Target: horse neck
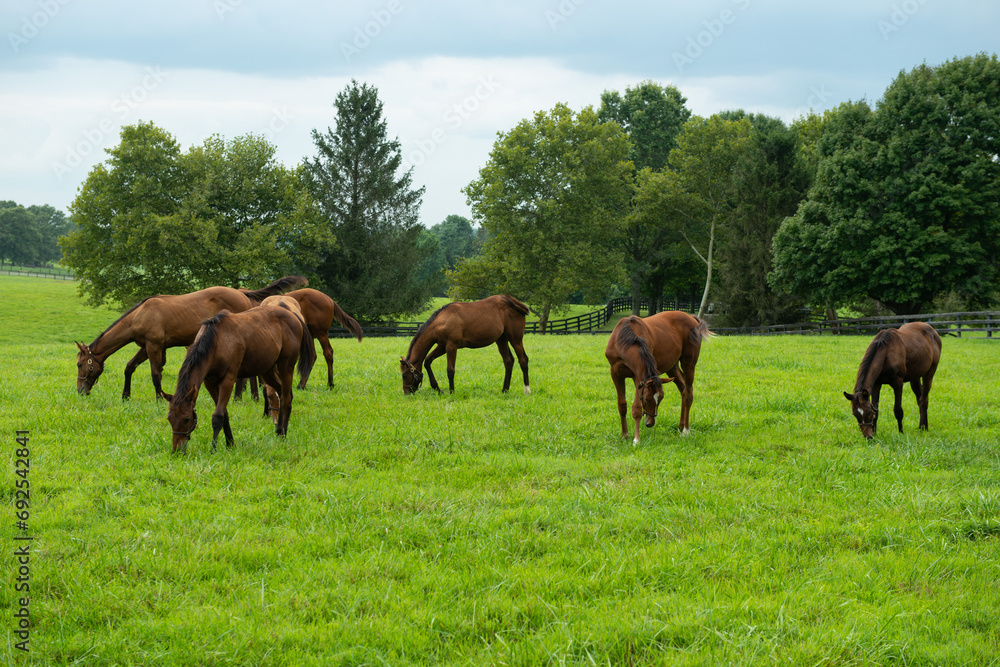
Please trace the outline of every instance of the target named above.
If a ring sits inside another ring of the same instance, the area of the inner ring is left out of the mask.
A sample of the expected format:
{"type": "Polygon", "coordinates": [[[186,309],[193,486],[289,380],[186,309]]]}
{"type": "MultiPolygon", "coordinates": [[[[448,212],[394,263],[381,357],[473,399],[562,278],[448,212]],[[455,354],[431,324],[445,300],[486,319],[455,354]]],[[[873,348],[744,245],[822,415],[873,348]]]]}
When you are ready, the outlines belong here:
{"type": "Polygon", "coordinates": [[[434,337],[426,330],[420,334],[418,338],[413,339],[407,358],[409,362],[418,368],[423,362],[431,348],[436,342],[434,337]]]}
{"type": "Polygon", "coordinates": [[[874,352],[867,367],[862,366],[859,370],[856,380],[854,391],[856,393],[864,389],[871,391],[876,379],[880,376],[883,370],[887,349],[884,345],[874,352]]]}
{"type": "Polygon", "coordinates": [[[91,353],[102,362],[111,355],[134,340],[131,329],[131,313],[115,323],[101,334],[90,346],[91,353]]]}

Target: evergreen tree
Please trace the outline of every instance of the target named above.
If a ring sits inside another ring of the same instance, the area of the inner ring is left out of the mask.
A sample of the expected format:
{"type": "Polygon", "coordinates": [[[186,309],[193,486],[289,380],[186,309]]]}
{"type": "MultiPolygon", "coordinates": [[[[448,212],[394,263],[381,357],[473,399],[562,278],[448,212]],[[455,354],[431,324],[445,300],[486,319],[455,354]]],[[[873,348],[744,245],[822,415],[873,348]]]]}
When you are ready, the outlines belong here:
{"type": "Polygon", "coordinates": [[[429,299],[433,286],[432,282],[417,277],[424,260],[434,248],[418,243],[423,227],[419,224],[418,213],[424,189],[412,187],[412,169],[398,176],[402,160],[399,140],[387,138],[387,122],[375,87],[353,81],[336,96],[336,127],[322,134],[313,129],[312,135],[317,151],[317,157],[304,161],[313,195],[337,239],[337,248],[328,255],[318,270],[326,289],[345,310],[366,321],[378,321],[421,311],[429,299]]]}

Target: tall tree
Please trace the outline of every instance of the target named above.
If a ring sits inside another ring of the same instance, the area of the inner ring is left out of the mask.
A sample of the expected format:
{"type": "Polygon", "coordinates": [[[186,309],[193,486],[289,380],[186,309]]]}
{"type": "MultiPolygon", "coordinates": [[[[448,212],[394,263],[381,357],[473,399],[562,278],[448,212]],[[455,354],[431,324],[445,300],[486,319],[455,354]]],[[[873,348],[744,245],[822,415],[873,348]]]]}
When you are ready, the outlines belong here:
{"type": "MultiPolygon", "coordinates": [[[[669,169],[668,161],[670,153],[676,146],[676,137],[692,114],[685,106],[686,100],[675,86],[663,86],[651,81],[646,81],[633,88],[626,88],[624,95],[614,91],[604,91],[598,116],[601,121],[613,121],[621,125],[628,135],[631,143],[631,159],[637,171],[648,169],[654,171],[669,169]]],[[[632,211],[628,217],[619,240],[627,265],[633,300],[633,314],[637,315],[642,294],[655,292],[660,281],[652,280],[655,274],[661,273],[671,254],[661,251],[670,241],[671,233],[664,221],[650,211],[632,211]]],[[[654,312],[656,298],[650,298],[650,313],[654,312]]]]}
{"type": "Polygon", "coordinates": [[[621,276],[621,257],[615,246],[631,191],[632,174],[628,139],[619,124],[598,122],[596,112],[589,106],[577,114],[561,103],[548,112],[539,112],[497,139],[486,165],[479,171],[479,178],[464,188],[474,215],[489,236],[479,256],[462,262],[449,276],[454,297],[478,297],[484,291],[507,291],[534,306],[540,315],[540,326],[543,330],[551,312],[561,308],[571,294],[581,289],[592,293],[601,292],[621,276]]]}
{"type": "Polygon", "coordinates": [[[783,219],[794,213],[807,191],[810,181],[807,164],[800,150],[798,135],[787,128],[780,119],[759,114],[747,114],[741,110],[719,114],[730,120],[748,119],[751,125],[751,131],[744,151],[740,152],[733,166],[733,216],[723,232],[719,249],[718,298],[724,305],[726,323],[731,326],[757,325],[794,320],[802,303],[775,294],[767,280],[772,264],[772,240],[783,219]]]}
{"type": "Polygon", "coordinates": [[[215,136],[184,155],[172,136],[150,122],[122,128],[120,145],[108,150],[109,160],[92,168],[69,210],[77,228],[59,240],[65,263],[80,279],[80,292],[94,306],[111,301],[126,307],[150,295],[181,293],[213,285],[256,287],[288,273],[306,273],[315,256],[332,242],[327,231],[313,223],[312,204],[300,175],[274,163],[274,146],[251,136],[228,143],[215,136]]]}
{"type": "Polygon", "coordinates": [[[748,144],[751,128],[749,119],[729,120],[716,115],[709,118],[694,117],[686,123],[670,156],[670,163],[676,170],[650,171],[641,178],[637,204],[640,209],[662,217],[688,245],[705,266],[704,288],[698,311],[699,318],[706,311],[715,265],[715,247],[722,228],[732,221],[736,188],[735,167],[748,144]]]}
{"type": "Polygon", "coordinates": [[[480,234],[467,218],[459,215],[449,215],[441,222],[433,226],[421,235],[421,243],[425,246],[434,248],[431,254],[424,262],[419,275],[421,279],[435,280],[442,291],[438,294],[444,296],[445,271],[453,270],[460,260],[470,257],[478,253],[483,243],[484,234],[480,234]]]}
{"type": "MultiPolygon", "coordinates": [[[[0,206],[0,260],[5,260],[15,264],[24,264],[33,265],[40,261],[40,247],[42,243],[42,236],[39,230],[34,216],[22,206],[18,205],[11,206],[0,206]]],[[[14,202],[3,202],[3,204],[14,204],[14,202]]]]}
{"type": "Polygon", "coordinates": [[[1000,260],[1000,88],[1000,63],[995,55],[981,54],[900,73],[872,112],[863,103],[845,105],[829,122],[820,143],[820,165],[815,184],[795,214],[784,221],[775,240],[774,285],[817,302],[847,303],[867,297],[877,299],[901,315],[926,310],[938,294],[955,291],[972,304],[985,305],[996,297],[1000,260]]]}
{"type": "Polygon", "coordinates": [[[338,248],[329,254],[318,270],[327,288],[344,309],[363,320],[374,321],[417,312],[424,308],[434,287],[432,280],[418,280],[419,270],[432,249],[417,244],[422,230],[418,216],[424,189],[412,187],[412,168],[399,175],[402,160],[399,139],[389,139],[381,101],[375,87],[353,80],[336,98],[336,128],[322,134],[313,129],[312,136],[318,155],[304,161],[313,194],[338,241],[338,248]]]}

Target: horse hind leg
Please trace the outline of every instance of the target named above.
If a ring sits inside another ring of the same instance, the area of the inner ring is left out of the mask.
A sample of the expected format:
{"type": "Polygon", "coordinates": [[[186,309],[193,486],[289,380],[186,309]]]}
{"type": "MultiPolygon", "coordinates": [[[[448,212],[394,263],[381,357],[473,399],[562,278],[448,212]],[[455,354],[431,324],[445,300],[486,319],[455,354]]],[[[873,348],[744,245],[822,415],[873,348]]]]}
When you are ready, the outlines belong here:
{"type": "Polygon", "coordinates": [[[688,435],[690,432],[690,411],[693,400],[693,368],[689,378],[687,373],[682,373],[678,365],[675,364],[672,368],[668,369],[667,373],[668,377],[672,378],[681,398],[680,414],[678,428],[681,435],[688,435]]]}
{"type": "Polygon", "coordinates": [[[505,370],[504,380],[502,392],[507,393],[509,389],[514,362],[514,357],[510,350],[507,340],[501,337],[496,343],[500,354],[502,358],[505,370]]]}
{"type": "Polygon", "coordinates": [[[129,400],[131,391],[131,381],[133,373],[139,365],[148,359],[148,355],[146,351],[145,347],[140,347],[137,353],[130,359],[125,368],[124,375],[124,383],[122,395],[122,400],[129,400]]]}
{"type": "Polygon", "coordinates": [[[925,430],[929,430],[928,414],[929,394],[933,375],[927,375],[922,378],[922,384],[920,379],[911,381],[911,387],[916,395],[919,412],[919,429],[925,430]]]}
{"type": "Polygon", "coordinates": [[[528,395],[531,393],[529,381],[529,360],[523,346],[523,342],[519,339],[512,339],[510,342],[517,356],[518,362],[522,372],[524,384],[524,394],[528,395]]]}

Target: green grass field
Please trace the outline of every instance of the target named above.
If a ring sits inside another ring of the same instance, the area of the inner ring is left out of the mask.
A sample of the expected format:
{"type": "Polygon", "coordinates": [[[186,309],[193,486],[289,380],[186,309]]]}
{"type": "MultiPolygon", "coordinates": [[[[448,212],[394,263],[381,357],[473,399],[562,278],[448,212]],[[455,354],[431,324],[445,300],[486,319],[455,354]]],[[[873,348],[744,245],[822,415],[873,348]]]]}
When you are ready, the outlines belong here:
{"type": "MultiPolygon", "coordinates": [[[[918,432],[915,400],[907,388],[902,436],[885,419],[879,439],[864,441],[841,393],[850,389],[867,339],[848,337],[716,337],[702,348],[689,437],[676,433],[679,398],[669,387],[656,428],[643,430],[640,446],[622,438],[604,351],[606,336],[527,336],[533,394],[521,395],[517,367],[511,394],[501,395],[502,365],[495,348],[459,352],[455,394],[402,396],[398,365],[406,339],[335,340],[335,389],[324,388],[319,365],[307,389],[295,392],[289,435],[279,440],[252,401],[231,406],[236,447],[210,454],[210,397],[201,392],[201,421],[185,456],[171,454],[165,403],[154,401],[147,364],[136,371],[130,403],[119,400],[127,349],[115,354],[90,397],[75,395],[75,340],[91,341],[116,315],[81,306],[72,283],[0,276],[0,420],[5,447],[2,614],[6,632],[5,663],[32,665],[478,665],[482,664],[857,665],[1000,665],[1000,412],[997,399],[1000,341],[947,338],[930,401],[930,432],[918,432]],[[15,538],[30,534],[30,651],[16,648],[15,538]],[[30,430],[30,519],[27,533],[15,529],[16,431],[30,430]]],[[[170,350],[163,386],[172,389],[184,350],[170,350]]]]}

